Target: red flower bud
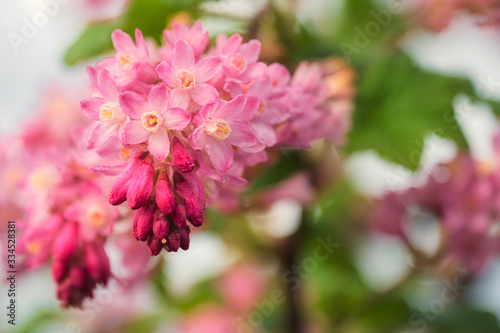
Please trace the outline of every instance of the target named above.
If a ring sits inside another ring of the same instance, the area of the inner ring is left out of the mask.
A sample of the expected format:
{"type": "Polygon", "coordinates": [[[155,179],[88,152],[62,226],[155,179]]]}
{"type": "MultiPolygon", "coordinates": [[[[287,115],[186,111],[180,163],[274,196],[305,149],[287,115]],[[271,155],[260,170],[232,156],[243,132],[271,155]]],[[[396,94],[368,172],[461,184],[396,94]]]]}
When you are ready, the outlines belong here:
{"type": "Polygon", "coordinates": [[[149,251],[152,256],[156,256],[157,255],[161,252],[163,245],[162,241],[153,235],[149,238],[149,239],[147,244],[149,249],[149,251]]]}
{"type": "Polygon", "coordinates": [[[187,222],[186,217],[186,210],[184,206],[182,204],[178,203],[178,204],[173,207],[175,207],[171,214],[169,215],[172,220],[177,227],[182,227],[187,224],[185,223],[187,222]]]}
{"type": "Polygon", "coordinates": [[[173,163],[176,168],[180,171],[184,173],[188,173],[194,170],[195,166],[194,161],[192,157],[187,151],[178,138],[174,137],[172,141],[172,149],[173,163]]]}
{"type": "Polygon", "coordinates": [[[173,193],[172,193],[167,174],[165,170],[161,170],[156,186],[156,201],[157,205],[161,212],[168,215],[172,212],[176,203],[173,193]]]}
{"type": "Polygon", "coordinates": [[[190,236],[189,238],[190,231],[190,227],[187,225],[180,229],[179,228],[180,242],[180,246],[183,250],[187,250],[189,249],[190,241],[190,236]]]}
{"type": "Polygon", "coordinates": [[[127,192],[127,202],[130,208],[134,210],[144,206],[147,202],[153,191],[154,185],[155,170],[152,164],[153,160],[152,156],[148,156],[138,168],[136,174],[130,181],[127,192]]]}
{"type": "Polygon", "coordinates": [[[63,228],[56,239],[53,248],[54,257],[58,260],[62,261],[66,261],[70,259],[76,251],[78,247],[78,227],[76,223],[67,223],[63,228]]]}
{"type": "Polygon", "coordinates": [[[169,230],[169,224],[167,219],[166,221],[166,217],[162,214],[156,214],[153,224],[153,232],[156,237],[161,240],[167,237],[169,230]]]}
{"type": "Polygon", "coordinates": [[[177,191],[184,201],[184,205],[186,212],[186,216],[189,221],[196,227],[202,226],[204,219],[204,214],[205,208],[204,206],[195,195],[192,189],[190,184],[182,177],[176,177],[176,189],[177,191]]]}
{"type": "Polygon", "coordinates": [[[147,241],[151,234],[152,233],[154,217],[156,209],[155,203],[150,203],[145,206],[141,208],[135,213],[133,225],[133,233],[136,240],[143,241],[147,241]]]}
{"type": "Polygon", "coordinates": [[[53,279],[58,283],[62,281],[65,277],[67,273],[67,267],[66,262],[58,260],[54,260],[51,267],[52,275],[53,279]]]}
{"type": "Polygon", "coordinates": [[[132,159],[124,170],[119,174],[111,188],[109,200],[110,204],[114,205],[118,205],[126,201],[127,197],[127,193],[131,178],[135,173],[145,157],[144,154],[140,154],[140,155],[132,159]]]}
{"type": "Polygon", "coordinates": [[[165,249],[170,252],[177,252],[180,246],[180,236],[177,230],[173,232],[171,232],[168,236],[168,238],[166,244],[164,244],[165,249]]]}
{"type": "Polygon", "coordinates": [[[84,284],[86,275],[84,269],[80,267],[74,266],[70,268],[69,274],[70,280],[72,285],[77,288],[81,288],[84,284]]]}

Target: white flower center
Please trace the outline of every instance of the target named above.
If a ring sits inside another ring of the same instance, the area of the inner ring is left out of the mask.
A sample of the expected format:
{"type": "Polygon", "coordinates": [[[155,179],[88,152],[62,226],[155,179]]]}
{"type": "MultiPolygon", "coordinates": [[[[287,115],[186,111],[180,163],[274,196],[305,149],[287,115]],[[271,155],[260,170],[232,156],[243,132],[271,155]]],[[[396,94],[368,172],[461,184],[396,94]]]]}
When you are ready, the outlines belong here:
{"type": "Polygon", "coordinates": [[[99,115],[99,120],[107,122],[114,121],[123,119],[125,115],[121,108],[120,107],[119,103],[114,102],[110,102],[104,104],[99,107],[100,112],[99,115]]]}
{"type": "Polygon", "coordinates": [[[155,111],[151,111],[153,112],[147,112],[142,114],[141,119],[143,127],[149,131],[156,133],[163,123],[163,118],[155,111]]]}
{"type": "Polygon", "coordinates": [[[196,85],[195,76],[190,72],[184,69],[181,69],[177,71],[176,77],[179,83],[181,88],[185,89],[193,87],[196,85]]]}
{"type": "Polygon", "coordinates": [[[226,139],[231,133],[232,130],[228,123],[224,120],[210,120],[205,123],[205,132],[215,138],[222,140],[226,139]]]}
{"type": "Polygon", "coordinates": [[[121,65],[122,69],[128,71],[132,69],[135,61],[135,58],[133,54],[128,54],[119,52],[116,54],[116,58],[119,64],[121,65]]]}

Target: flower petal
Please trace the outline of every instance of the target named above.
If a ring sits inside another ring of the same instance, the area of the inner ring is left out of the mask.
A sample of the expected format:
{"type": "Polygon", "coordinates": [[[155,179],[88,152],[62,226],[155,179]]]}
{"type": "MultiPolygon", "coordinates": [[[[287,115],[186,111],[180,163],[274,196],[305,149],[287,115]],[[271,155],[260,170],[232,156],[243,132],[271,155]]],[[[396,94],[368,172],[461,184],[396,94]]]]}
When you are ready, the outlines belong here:
{"type": "Polygon", "coordinates": [[[261,47],[261,43],[259,41],[255,40],[250,40],[249,42],[241,45],[239,50],[241,55],[249,62],[247,63],[253,63],[257,61],[258,59],[261,47]]]}
{"type": "Polygon", "coordinates": [[[226,140],[231,144],[235,146],[242,147],[248,147],[254,145],[257,140],[256,134],[247,124],[236,122],[230,124],[232,132],[226,140]]]}
{"type": "Polygon", "coordinates": [[[207,136],[205,132],[204,134],[204,130],[203,126],[198,126],[192,133],[190,137],[191,144],[194,150],[200,150],[202,149],[206,146],[207,142],[207,136]]]}
{"type": "Polygon", "coordinates": [[[216,112],[217,117],[228,120],[233,119],[239,122],[245,122],[250,120],[254,117],[257,112],[260,105],[260,101],[258,98],[251,96],[240,95],[235,98],[224,105],[216,112]]]}
{"type": "Polygon", "coordinates": [[[148,95],[148,101],[149,109],[157,112],[163,115],[167,111],[169,95],[167,88],[164,84],[159,84],[151,89],[148,95]]]}
{"type": "Polygon", "coordinates": [[[185,110],[187,109],[190,103],[191,99],[188,92],[181,89],[175,89],[170,91],[170,96],[167,109],[178,108],[185,110]]]}
{"type": "Polygon", "coordinates": [[[171,87],[175,87],[176,85],[175,72],[170,62],[163,60],[156,68],[156,72],[157,72],[161,80],[167,85],[171,87]]]}
{"type": "Polygon", "coordinates": [[[90,119],[95,120],[99,120],[100,109],[99,109],[101,105],[105,103],[105,100],[102,98],[96,97],[93,97],[82,100],[80,103],[80,106],[84,115],[90,119]]]}
{"type": "Polygon", "coordinates": [[[142,125],[141,121],[134,120],[125,125],[124,130],[124,139],[125,143],[130,144],[139,144],[145,142],[151,134],[151,132],[145,129],[142,125]]]}
{"type": "Polygon", "coordinates": [[[131,37],[120,29],[117,29],[113,31],[112,36],[111,35],[113,45],[116,51],[123,52],[127,52],[127,53],[136,48],[136,47],[131,37]]]}
{"type": "Polygon", "coordinates": [[[211,85],[206,83],[197,83],[195,87],[191,90],[190,89],[189,94],[192,99],[195,103],[199,105],[203,105],[217,100],[219,95],[218,94],[217,90],[211,85]]]}
{"type": "Polygon", "coordinates": [[[103,97],[108,101],[112,101],[114,102],[118,101],[119,92],[116,86],[116,84],[111,75],[107,70],[103,69],[99,71],[97,78],[97,82],[98,88],[103,97]]]}
{"type": "Polygon", "coordinates": [[[115,123],[95,122],[89,129],[84,136],[86,137],[85,141],[87,141],[87,149],[94,149],[104,144],[107,140],[116,135],[119,129],[120,124],[116,122],[115,123]]]}
{"type": "Polygon", "coordinates": [[[232,166],[234,158],[234,154],[232,146],[228,142],[224,141],[219,141],[212,139],[207,141],[206,148],[207,153],[211,161],[215,168],[219,170],[224,172],[228,170],[232,166]]]}
{"type": "Polygon", "coordinates": [[[179,108],[175,108],[167,111],[164,116],[164,125],[167,129],[178,130],[182,130],[189,124],[191,120],[191,116],[186,111],[179,108]]]}
{"type": "Polygon", "coordinates": [[[166,158],[169,154],[170,150],[170,143],[169,138],[167,132],[164,128],[160,128],[156,133],[151,134],[148,141],[148,149],[157,159],[162,160],[166,158]]]}
{"type": "Polygon", "coordinates": [[[206,57],[201,59],[196,65],[194,70],[194,74],[196,78],[197,83],[205,82],[211,79],[215,74],[221,70],[223,63],[223,59],[218,56],[212,56],[206,57]]]}
{"type": "Polygon", "coordinates": [[[140,95],[134,92],[130,91],[126,91],[119,96],[120,105],[124,113],[128,115],[132,119],[140,119],[142,114],[149,111],[148,104],[146,100],[140,95]]]}
{"type": "Polygon", "coordinates": [[[195,63],[194,54],[192,47],[184,40],[179,40],[175,42],[171,61],[174,71],[181,69],[185,69],[190,71],[193,70],[194,64],[195,63]]]}

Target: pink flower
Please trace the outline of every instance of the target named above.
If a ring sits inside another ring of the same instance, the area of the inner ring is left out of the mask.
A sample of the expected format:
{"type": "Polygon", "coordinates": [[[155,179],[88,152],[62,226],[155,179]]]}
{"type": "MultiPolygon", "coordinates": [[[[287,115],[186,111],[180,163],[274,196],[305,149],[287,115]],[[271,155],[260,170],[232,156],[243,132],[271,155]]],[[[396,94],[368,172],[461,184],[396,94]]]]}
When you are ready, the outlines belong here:
{"type": "Polygon", "coordinates": [[[115,79],[119,86],[124,87],[132,83],[138,90],[143,90],[142,84],[148,85],[156,82],[157,76],[152,65],[148,63],[149,55],[147,45],[140,30],[136,28],[135,33],[136,44],[129,35],[118,29],[113,32],[112,37],[113,46],[117,52],[114,58],[107,58],[97,63],[95,67],[99,70],[104,69],[108,70],[115,79]]]}
{"type": "Polygon", "coordinates": [[[173,22],[171,30],[165,30],[163,33],[165,39],[172,49],[178,40],[186,40],[193,49],[195,58],[199,58],[200,56],[206,48],[209,40],[208,32],[202,28],[202,23],[199,19],[190,28],[186,25],[175,22],[173,22]]]}
{"type": "Polygon", "coordinates": [[[215,167],[221,171],[226,171],[232,166],[234,158],[234,154],[232,146],[237,146],[244,150],[251,147],[255,144],[257,139],[255,133],[247,123],[256,115],[260,103],[258,99],[254,97],[248,97],[240,95],[229,102],[220,101],[204,105],[201,109],[195,120],[198,126],[193,132],[191,136],[192,147],[197,150],[205,148],[210,160],[215,167]]]}
{"type": "Polygon", "coordinates": [[[102,145],[110,139],[122,133],[127,117],[120,107],[118,99],[119,95],[119,91],[108,70],[100,70],[97,75],[97,88],[101,96],[97,97],[91,97],[80,102],[81,109],[87,117],[94,121],[88,130],[86,135],[87,145],[87,149],[93,149],[102,145]]]}
{"type": "Polygon", "coordinates": [[[188,113],[179,107],[183,102],[172,99],[165,85],[161,84],[152,89],[149,93],[147,102],[140,94],[128,91],[120,95],[120,104],[125,112],[132,120],[124,127],[124,138],[126,143],[131,144],[139,144],[148,141],[148,149],[154,156],[160,160],[164,159],[169,155],[170,149],[169,130],[183,130],[189,123],[191,118],[188,113]]]}
{"type": "Polygon", "coordinates": [[[191,98],[196,104],[203,105],[209,102],[215,101],[218,97],[218,92],[213,86],[207,83],[221,68],[223,61],[220,57],[205,57],[196,63],[193,49],[185,40],[180,40],[175,43],[172,56],[171,61],[163,61],[158,65],[156,69],[163,82],[169,86],[175,88],[175,93],[180,95],[183,100],[188,102],[191,98]]]}

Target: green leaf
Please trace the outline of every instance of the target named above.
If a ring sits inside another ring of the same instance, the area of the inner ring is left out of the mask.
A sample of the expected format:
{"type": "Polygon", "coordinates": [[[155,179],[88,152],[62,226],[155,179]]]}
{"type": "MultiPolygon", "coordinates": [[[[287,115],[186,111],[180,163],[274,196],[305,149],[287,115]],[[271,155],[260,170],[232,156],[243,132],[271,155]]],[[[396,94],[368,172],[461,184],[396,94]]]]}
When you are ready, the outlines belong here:
{"type": "Polygon", "coordinates": [[[443,313],[436,316],[435,321],[429,322],[429,326],[433,331],[441,333],[449,332],[460,333],[500,333],[500,328],[496,317],[492,314],[488,312],[479,310],[465,305],[458,305],[449,308],[443,313]]]}
{"type": "Polygon", "coordinates": [[[74,65],[78,62],[101,54],[112,49],[111,34],[114,30],[121,27],[121,21],[109,21],[105,22],[95,23],[88,26],[78,40],[68,49],[64,59],[67,64],[74,65]]]}
{"type": "Polygon", "coordinates": [[[348,152],[352,152],[372,149],[379,153],[383,158],[401,165],[411,170],[416,170],[420,163],[423,147],[423,141],[427,135],[434,133],[441,137],[451,139],[461,148],[467,149],[468,145],[464,136],[456,120],[455,113],[452,108],[453,100],[459,93],[468,91],[470,84],[467,80],[439,75],[424,71],[418,67],[406,56],[399,54],[394,56],[382,58],[360,69],[359,87],[352,129],[349,134],[348,152]]]}
{"type": "Polygon", "coordinates": [[[303,167],[303,163],[300,158],[300,154],[296,151],[286,151],[282,153],[282,154],[278,162],[266,170],[250,184],[245,194],[250,195],[254,194],[259,191],[264,190],[274,185],[275,185],[289,177],[303,167]]]}

